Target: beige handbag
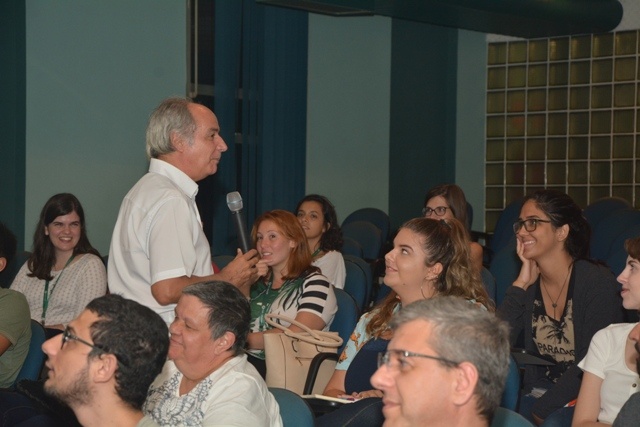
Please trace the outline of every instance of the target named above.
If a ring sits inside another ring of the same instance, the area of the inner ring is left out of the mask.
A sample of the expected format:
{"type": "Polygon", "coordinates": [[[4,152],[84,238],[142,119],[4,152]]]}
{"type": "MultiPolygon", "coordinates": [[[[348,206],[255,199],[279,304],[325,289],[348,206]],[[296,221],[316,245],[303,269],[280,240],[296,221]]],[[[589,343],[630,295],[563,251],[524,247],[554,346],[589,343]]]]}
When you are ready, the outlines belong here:
{"type": "MultiPolygon", "coordinates": [[[[264,334],[265,359],[267,369],[266,382],[269,387],[285,388],[298,394],[302,395],[309,368],[312,360],[318,353],[331,353],[336,354],[343,341],[336,332],[328,332],[312,330],[303,324],[285,316],[274,314],[266,314],[265,319],[268,324],[283,331],[283,333],[264,334]],[[302,328],[306,332],[293,332],[288,328],[276,322],[275,319],[279,319],[302,328]]],[[[322,393],[333,373],[336,365],[336,360],[328,360],[322,364],[315,381],[313,393],[322,393]]]]}

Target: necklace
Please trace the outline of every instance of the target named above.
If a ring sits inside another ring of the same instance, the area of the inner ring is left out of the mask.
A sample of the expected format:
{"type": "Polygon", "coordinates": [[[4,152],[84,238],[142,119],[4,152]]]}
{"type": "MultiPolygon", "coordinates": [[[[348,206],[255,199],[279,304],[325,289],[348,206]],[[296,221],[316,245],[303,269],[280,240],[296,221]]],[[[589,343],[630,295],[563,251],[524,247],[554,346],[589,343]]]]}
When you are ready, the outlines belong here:
{"type": "Polygon", "coordinates": [[[562,294],[564,289],[567,284],[572,270],[572,266],[573,264],[571,263],[568,269],[568,272],[565,278],[565,280],[561,288],[557,297],[554,301],[550,294],[546,285],[541,279],[541,282],[549,298],[552,303],[553,311],[553,318],[557,320],[556,313],[557,304],[562,294]]]}

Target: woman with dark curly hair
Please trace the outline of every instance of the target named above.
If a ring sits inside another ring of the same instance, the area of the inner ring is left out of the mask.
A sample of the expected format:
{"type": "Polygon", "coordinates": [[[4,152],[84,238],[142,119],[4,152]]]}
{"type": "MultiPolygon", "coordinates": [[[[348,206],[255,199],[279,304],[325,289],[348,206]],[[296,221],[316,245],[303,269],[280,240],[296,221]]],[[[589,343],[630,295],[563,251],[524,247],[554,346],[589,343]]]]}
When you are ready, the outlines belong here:
{"type": "Polygon", "coordinates": [[[345,283],[346,271],[344,260],[340,252],[343,242],[341,230],[339,226],[334,206],[326,197],[315,194],[311,194],[304,197],[297,205],[295,212],[307,238],[307,243],[313,259],[312,265],[317,266],[335,287],[342,289],[345,283]]]}
{"type": "Polygon", "coordinates": [[[32,254],[17,274],[10,288],[25,294],[29,305],[32,319],[39,321],[46,327],[48,337],[62,332],[66,324],[78,316],[89,302],[95,298],[106,294],[107,286],[106,270],[98,251],[92,247],[88,239],[83,208],[76,196],[66,193],[53,195],[46,203],[35,228],[32,254]]]}
{"type": "Polygon", "coordinates": [[[613,323],[622,321],[621,303],[615,278],[609,269],[588,260],[590,228],[580,209],[569,195],[559,191],[547,189],[537,191],[526,197],[518,219],[513,226],[517,239],[517,254],[522,262],[520,273],[506,293],[498,314],[511,324],[511,345],[515,345],[522,332],[526,350],[551,362],[550,366],[526,365],[524,379],[524,395],[520,403],[520,412],[539,424],[546,420],[545,425],[564,425],[571,419],[573,408],[563,408],[578,396],[582,375],[578,364],[585,356],[592,338],[597,331],[613,323]]]}

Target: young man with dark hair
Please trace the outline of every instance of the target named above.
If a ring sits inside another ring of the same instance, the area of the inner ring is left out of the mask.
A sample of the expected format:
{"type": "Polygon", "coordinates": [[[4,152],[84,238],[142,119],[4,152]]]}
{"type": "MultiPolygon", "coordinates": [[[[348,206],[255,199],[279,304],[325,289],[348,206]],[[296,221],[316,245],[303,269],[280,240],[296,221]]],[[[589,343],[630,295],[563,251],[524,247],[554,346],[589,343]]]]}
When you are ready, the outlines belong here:
{"type": "Polygon", "coordinates": [[[111,294],[93,300],[80,315],[67,326],[63,333],[45,342],[43,348],[48,357],[46,365],[49,369],[48,378],[43,386],[45,390],[72,408],[82,426],[96,426],[149,427],[158,425],[152,420],[144,416],[141,410],[150,384],[161,370],[166,359],[169,343],[168,330],[164,321],[152,310],[133,301],[111,294]]]}

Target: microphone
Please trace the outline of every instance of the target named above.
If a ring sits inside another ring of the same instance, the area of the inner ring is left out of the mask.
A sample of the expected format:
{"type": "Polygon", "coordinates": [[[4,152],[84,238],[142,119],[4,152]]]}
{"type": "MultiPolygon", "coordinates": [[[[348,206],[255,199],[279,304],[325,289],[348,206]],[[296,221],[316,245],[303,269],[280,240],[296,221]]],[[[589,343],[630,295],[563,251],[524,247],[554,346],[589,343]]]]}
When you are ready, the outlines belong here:
{"type": "Polygon", "coordinates": [[[238,242],[243,253],[248,252],[251,248],[250,242],[246,230],[245,223],[242,212],[243,206],[242,197],[238,191],[227,193],[226,201],[234,219],[235,224],[238,237],[238,242]]]}

